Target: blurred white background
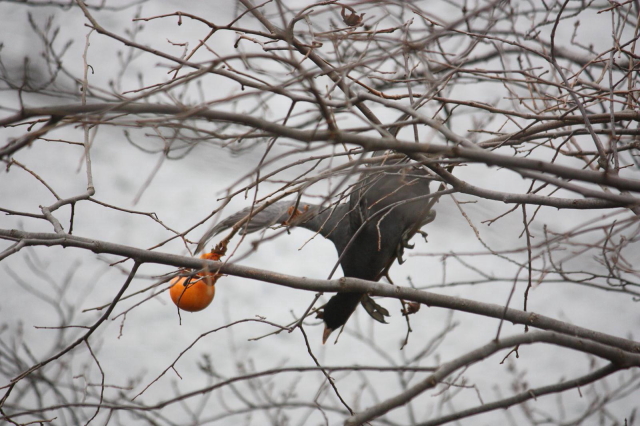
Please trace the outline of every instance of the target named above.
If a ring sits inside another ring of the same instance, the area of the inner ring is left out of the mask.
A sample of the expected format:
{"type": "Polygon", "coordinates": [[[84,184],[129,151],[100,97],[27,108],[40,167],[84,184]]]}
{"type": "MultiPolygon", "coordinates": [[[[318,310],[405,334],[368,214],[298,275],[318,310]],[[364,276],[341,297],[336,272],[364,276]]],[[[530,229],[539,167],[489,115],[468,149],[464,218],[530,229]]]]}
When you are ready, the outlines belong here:
{"type": "MultiPolygon", "coordinates": [[[[215,301],[203,312],[178,314],[166,292],[133,308],[150,292],[123,301],[89,341],[104,374],[106,402],[126,404],[156,378],[201,334],[241,319],[260,317],[284,325],[303,313],[315,294],[229,276],[219,279],[215,301]]],[[[129,129],[134,140],[153,152],[145,152],[129,143],[120,128],[101,125],[90,148],[97,201],[142,212],[154,212],[166,226],[181,233],[219,207],[225,190],[257,165],[264,151],[260,145],[238,156],[214,144],[202,143],[178,159],[163,158],[162,145],[149,129],[129,129]]],[[[61,323],[89,326],[104,311],[86,310],[110,303],[124,282],[133,262],[108,267],[120,259],[73,248],[26,248],[0,263],[0,338],[5,359],[15,350],[24,369],[85,332],[81,329],[46,330],[61,323]]],[[[496,334],[498,320],[424,306],[411,320],[414,331],[405,349],[400,349],[407,328],[397,300],[376,300],[392,312],[388,325],[377,324],[359,308],[336,344],[321,345],[321,320],[309,320],[306,328],[313,353],[324,366],[374,365],[394,366],[413,356],[452,323],[457,325],[435,351],[420,362],[424,367],[446,362],[489,342],[496,334]]],[[[314,411],[313,400],[326,381],[320,372],[279,374],[260,381],[243,382],[149,412],[101,410],[95,424],[189,424],[341,424],[344,413],[314,411]],[[247,409],[247,400],[275,407],[279,397],[293,391],[292,400],[307,402],[296,409],[266,413],[247,409]]],[[[407,252],[407,262],[390,269],[395,284],[423,288],[445,284],[431,291],[495,304],[506,304],[517,265],[507,260],[525,261],[526,253],[473,257],[465,261],[506,280],[474,285],[450,285],[479,278],[477,272],[449,256],[443,264],[443,253],[488,252],[450,197],[443,197],[436,207],[437,219],[425,228],[429,243],[415,237],[416,248],[407,252]]],[[[275,330],[271,327],[248,321],[208,335],[183,355],[176,365],[133,402],[152,405],[211,384],[215,380],[203,371],[204,356],[222,378],[285,366],[314,366],[299,329],[251,341],[275,330]]],[[[463,372],[465,388],[451,388],[451,399],[441,398],[437,390],[420,395],[411,405],[390,412],[379,424],[411,424],[414,413],[417,422],[510,395],[515,378],[536,387],[580,376],[605,362],[576,352],[543,345],[521,347],[518,355],[501,364],[505,351],[463,372]]],[[[80,9],[0,2],[0,34],[2,63],[9,73],[20,73],[24,57],[30,57],[33,77],[47,75],[37,64],[42,45],[27,19],[43,27],[49,19],[60,30],[56,43],[73,42],[64,56],[65,65],[81,77],[86,36],[90,31],[80,9]]],[[[529,296],[528,310],[616,336],[632,338],[640,325],[640,309],[632,296],[560,282],[535,285],[529,296]]],[[[67,126],[15,154],[14,158],[41,176],[63,199],[86,191],[83,147],[52,141],[58,139],[83,142],[82,128],[67,126]]],[[[331,243],[319,237],[304,245],[313,234],[301,228],[261,244],[258,251],[243,259],[240,264],[301,277],[326,278],[338,258],[331,243]]],[[[84,201],[75,207],[73,235],[147,249],[174,235],[148,217],[118,211],[84,201]]],[[[166,60],[136,52],[94,31],[88,51],[91,84],[108,88],[126,55],[136,55],[117,85],[123,91],[140,88],[139,73],[144,85],[168,80],[166,60]]],[[[511,205],[456,194],[464,210],[488,247],[497,252],[525,246],[521,212],[511,214],[490,226],[480,223],[506,212],[511,205]]],[[[339,390],[356,411],[397,394],[403,386],[395,373],[333,372],[339,390]],[[364,384],[372,386],[356,398],[364,384]]],[[[68,401],[96,403],[101,374],[85,345],[81,345],[58,361],[69,369],[49,365],[44,371],[61,382],[87,388],[83,396],[62,387],[68,401]]],[[[33,213],[56,200],[36,178],[15,166],[0,175],[0,200],[3,208],[33,213]]],[[[632,376],[628,371],[613,376],[591,388],[536,399],[525,406],[543,419],[546,412],[573,425],[600,390],[615,387],[632,376]]],[[[192,48],[209,30],[202,24],[177,25],[175,17],[147,22],[135,38],[138,43],[156,46],[179,57],[187,40],[192,48]]],[[[220,25],[239,15],[234,2],[220,0],[192,3],[161,1],[141,3],[139,16],[150,17],[180,10],[198,14],[220,25]]],[[[542,206],[530,228],[535,243],[544,239],[543,226],[559,233],[613,212],[562,210],[542,206]]],[[[479,186],[510,192],[520,192],[530,184],[510,171],[476,165],[457,169],[455,175],[479,186]]],[[[617,424],[633,416],[640,400],[635,390],[612,402],[600,424],[617,424]]],[[[466,419],[460,424],[523,424],[528,416],[520,406],[466,419]]],[[[119,34],[127,34],[135,7],[94,13],[102,26],[119,34]]],[[[604,50],[609,42],[598,28],[607,20],[593,12],[584,15],[580,35],[604,50]]],[[[144,289],[175,268],[144,264],[126,294],[144,289]]],[[[2,214],[0,228],[53,232],[46,221],[2,214]]],[[[216,99],[241,89],[207,76],[201,89],[207,99],[216,99]]],[[[219,55],[234,54],[235,34],[221,31],[209,42],[219,55]]],[[[56,105],[78,102],[61,96],[35,96],[24,93],[25,106],[56,105]]],[[[16,90],[0,91],[1,118],[20,106],[16,90]]],[[[254,193],[234,198],[218,219],[249,205],[254,193]]],[[[468,99],[486,100],[498,96],[485,87],[466,86],[468,99]]],[[[74,424],[75,420],[61,409],[40,414],[42,418],[57,418],[49,424],[74,424]]],[[[63,396],[30,393],[20,403],[24,407],[37,398],[64,404],[63,396]]],[[[593,256],[581,256],[564,267],[588,269],[597,263],[593,256]]],[[[525,281],[518,283],[510,306],[522,310],[525,281]]],[[[19,127],[0,129],[3,144],[27,131],[19,127]]],[[[158,250],[188,256],[181,241],[172,241],[158,250]]],[[[562,25],[558,39],[570,46],[572,25],[562,25]]],[[[276,100],[270,107],[275,117],[281,117],[289,106],[276,100]]],[[[68,231],[70,211],[67,206],[55,214],[68,231]]],[[[195,242],[214,221],[210,220],[187,236],[195,242]]],[[[524,327],[505,323],[502,336],[522,332],[524,327]]],[[[77,408],[82,423],[95,411],[91,408],[77,408]]],[[[238,252],[247,252],[257,234],[244,241],[238,252]]],[[[21,371],[4,372],[0,387],[21,371]]],[[[280,174],[278,179],[294,178],[302,168],[280,174]]],[[[198,103],[199,96],[194,89],[184,101],[198,103]]],[[[327,185],[319,184],[310,192],[323,195],[327,185]]],[[[267,195],[276,185],[261,185],[260,194],[267,195]]],[[[471,124],[459,122],[458,132],[464,135],[471,124]]],[[[334,398],[332,391],[323,388],[321,400],[334,398]]],[[[640,250],[627,262],[638,264],[640,250]]],[[[288,147],[276,146],[271,158],[288,147]]],[[[11,245],[0,240],[0,251],[11,245]]],[[[620,219],[631,215],[621,210],[620,219]]]]}

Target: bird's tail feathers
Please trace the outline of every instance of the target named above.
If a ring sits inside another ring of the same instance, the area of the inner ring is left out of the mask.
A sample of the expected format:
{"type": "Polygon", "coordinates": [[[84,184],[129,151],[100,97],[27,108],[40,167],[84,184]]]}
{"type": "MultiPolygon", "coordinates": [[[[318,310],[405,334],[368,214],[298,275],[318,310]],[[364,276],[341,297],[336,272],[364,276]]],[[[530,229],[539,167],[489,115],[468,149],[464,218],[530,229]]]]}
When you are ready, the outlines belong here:
{"type": "Polygon", "coordinates": [[[280,201],[269,205],[261,209],[261,206],[253,206],[245,208],[229,216],[211,228],[203,235],[198,244],[197,248],[197,252],[203,249],[205,244],[214,236],[234,227],[235,225],[251,216],[248,222],[244,223],[239,230],[241,235],[253,233],[273,226],[277,224],[285,224],[300,212],[293,212],[295,202],[291,201],[280,201]]]}

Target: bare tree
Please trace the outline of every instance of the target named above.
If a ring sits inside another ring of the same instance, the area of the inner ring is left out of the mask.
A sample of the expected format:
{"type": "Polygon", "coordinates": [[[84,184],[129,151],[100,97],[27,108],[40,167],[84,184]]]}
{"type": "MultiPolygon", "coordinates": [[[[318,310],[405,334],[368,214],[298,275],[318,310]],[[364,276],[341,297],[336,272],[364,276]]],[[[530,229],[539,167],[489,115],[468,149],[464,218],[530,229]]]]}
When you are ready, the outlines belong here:
{"type": "Polygon", "coordinates": [[[5,166],[0,183],[0,257],[4,298],[0,303],[0,420],[12,424],[326,424],[437,425],[457,421],[520,424],[636,424],[640,377],[640,344],[632,335],[640,324],[636,301],[640,300],[640,187],[637,41],[639,34],[639,1],[340,1],[189,2],[176,11],[170,3],[75,2],[2,1],[0,68],[2,95],[0,158],[5,166]],[[432,178],[430,201],[438,215],[417,241],[406,265],[395,265],[383,282],[332,277],[337,261],[315,235],[293,232],[286,226],[251,235],[239,233],[250,217],[283,198],[303,205],[307,199],[326,208],[345,202],[360,172],[389,168],[389,159],[410,161],[432,178]],[[391,325],[379,325],[360,313],[350,320],[338,340],[322,347],[316,314],[330,293],[344,290],[365,292],[392,310],[391,325]],[[172,277],[219,273],[217,298],[208,310],[192,316],[164,302],[172,277]],[[231,212],[251,206],[250,215],[206,248],[227,247],[220,261],[197,258],[196,248],[203,235],[231,212]]]}

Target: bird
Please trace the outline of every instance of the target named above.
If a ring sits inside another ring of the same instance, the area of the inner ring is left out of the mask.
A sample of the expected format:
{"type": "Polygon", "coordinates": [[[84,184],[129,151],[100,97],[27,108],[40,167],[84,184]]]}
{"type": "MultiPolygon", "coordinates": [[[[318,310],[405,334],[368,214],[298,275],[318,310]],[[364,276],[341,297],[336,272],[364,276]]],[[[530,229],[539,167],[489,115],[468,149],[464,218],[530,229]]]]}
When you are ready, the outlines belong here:
{"type": "MultiPolygon", "coordinates": [[[[279,225],[301,227],[321,234],[335,245],[344,276],[373,281],[377,281],[388,274],[388,270],[396,259],[401,263],[405,248],[413,248],[409,241],[422,227],[435,219],[435,211],[430,209],[429,196],[430,174],[418,164],[397,163],[389,167],[382,167],[383,171],[365,170],[352,188],[347,201],[330,206],[281,201],[271,204],[254,214],[240,229],[240,234],[248,234],[279,225]]],[[[344,325],[360,303],[375,320],[385,323],[384,317],[389,315],[387,310],[373,301],[368,295],[360,292],[339,292],[326,303],[321,314],[325,327],[322,340],[324,344],[332,332],[344,325]]],[[[248,207],[224,219],[206,233],[200,240],[200,246],[209,239],[246,219],[257,207],[248,207]]]]}

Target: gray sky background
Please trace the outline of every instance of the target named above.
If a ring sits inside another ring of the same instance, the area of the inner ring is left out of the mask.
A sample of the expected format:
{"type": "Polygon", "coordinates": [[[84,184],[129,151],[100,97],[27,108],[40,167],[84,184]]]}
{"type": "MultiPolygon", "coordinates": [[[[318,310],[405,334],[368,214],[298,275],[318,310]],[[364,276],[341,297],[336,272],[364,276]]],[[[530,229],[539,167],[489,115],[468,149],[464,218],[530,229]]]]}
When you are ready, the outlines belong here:
{"type": "MultiPolygon", "coordinates": [[[[199,335],[234,321],[261,316],[276,323],[286,323],[302,313],[315,294],[229,276],[219,280],[214,304],[200,313],[182,313],[182,324],[167,294],[162,294],[121,317],[106,322],[91,340],[109,385],[130,386],[140,391],[163,371],[199,335]]],[[[101,125],[91,151],[97,200],[127,208],[156,213],[169,228],[184,230],[219,206],[225,189],[258,163],[263,151],[260,146],[244,155],[234,155],[213,145],[202,144],[180,161],[165,159],[138,203],[133,205],[138,192],[161,158],[161,154],[145,154],[128,143],[120,130],[101,125]]],[[[17,254],[0,263],[0,322],[8,327],[0,335],[6,345],[16,341],[17,329],[37,360],[56,342],[57,332],[34,327],[56,325],[56,310],[23,288],[23,282],[49,297],[56,297],[52,282],[61,285],[73,271],[63,303],[79,304],[83,310],[110,302],[124,281],[132,262],[110,269],[107,264],[119,259],[74,249],[38,247],[17,254]]],[[[458,324],[435,353],[423,360],[425,367],[450,360],[490,341],[495,336],[498,321],[456,312],[424,306],[411,320],[415,331],[406,349],[400,350],[406,326],[397,300],[377,300],[391,311],[390,325],[376,324],[359,308],[336,345],[321,345],[321,320],[309,320],[306,329],[315,355],[324,365],[390,365],[420,351],[424,344],[441,332],[449,320],[458,324]],[[367,346],[353,332],[373,335],[376,347],[367,346]]],[[[206,385],[210,381],[197,365],[205,354],[210,357],[217,372],[228,378],[238,373],[239,365],[259,371],[280,366],[313,366],[300,332],[283,333],[256,341],[247,340],[274,331],[263,325],[244,323],[205,337],[177,363],[181,378],[171,371],[139,397],[147,405],[206,385]]],[[[561,283],[534,287],[529,300],[529,310],[578,325],[627,338],[640,327],[640,310],[631,297],[561,283]]],[[[463,373],[486,402],[511,394],[510,383],[513,374],[524,374],[531,387],[586,374],[592,358],[543,344],[520,348],[520,358],[501,365],[503,352],[463,373]]],[[[443,264],[440,257],[427,254],[485,250],[451,199],[444,196],[437,206],[437,220],[424,229],[429,235],[427,243],[415,237],[416,248],[408,253],[406,264],[393,266],[391,274],[397,284],[424,287],[443,283],[443,264]]],[[[0,37],[4,66],[18,66],[26,55],[36,58],[42,47],[26,23],[27,11],[41,24],[52,15],[56,26],[61,26],[60,41],[74,41],[64,61],[81,76],[82,52],[88,31],[80,11],[46,7],[32,8],[0,1],[0,37]]],[[[302,229],[261,244],[259,251],[242,260],[241,264],[299,276],[326,278],[337,258],[333,245],[317,237],[303,247],[312,234],[302,229]]],[[[73,234],[143,248],[156,244],[172,234],[146,217],[118,212],[89,203],[77,205],[73,234]]],[[[64,198],[86,190],[82,147],[39,142],[14,157],[37,172],[64,198]]],[[[480,224],[512,207],[496,202],[482,200],[463,206],[484,242],[495,251],[523,246],[521,213],[510,215],[490,227],[480,224]]],[[[3,207],[38,213],[39,205],[54,202],[52,195],[33,177],[15,167],[8,173],[0,172],[0,197],[3,207]]],[[[173,18],[146,23],[138,42],[152,43],[175,54],[180,49],[167,43],[189,40],[192,47],[208,30],[190,21],[178,27],[173,18]]],[[[232,2],[145,2],[140,16],[150,16],[182,10],[202,14],[217,23],[227,23],[235,13],[232,2]]],[[[93,32],[88,58],[95,71],[90,80],[108,83],[117,67],[119,45],[93,32]]],[[[530,231],[541,239],[543,226],[559,233],[610,211],[585,212],[542,208],[530,231]]],[[[455,172],[479,186],[503,190],[525,187],[529,184],[511,172],[474,165],[455,172]]],[[[482,285],[435,288],[436,292],[504,305],[511,289],[510,281],[482,285]]],[[[475,389],[465,389],[447,406],[437,406],[436,392],[428,392],[416,400],[413,407],[420,416],[479,404],[475,389]]],[[[136,74],[142,72],[145,84],[166,80],[166,68],[160,59],[144,55],[133,62],[123,82],[132,89],[139,86],[136,74]]],[[[299,399],[311,400],[324,380],[320,373],[305,373],[301,380],[294,374],[274,376],[271,384],[283,393],[295,383],[299,399]]],[[[395,374],[375,373],[368,375],[379,394],[367,394],[353,406],[361,409],[400,390],[395,374]]],[[[76,381],[99,382],[100,374],[85,348],[77,348],[69,358],[76,381]]],[[[0,215],[0,228],[52,232],[51,227],[39,221],[0,215]]],[[[469,261],[499,276],[512,277],[515,266],[489,255],[469,261]]],[[[142,289],[172,268],[144,264],[128,293],[142,289]]],[[[132,26],[127,11],[95,14],[104,26],[119,33],[132,26]]],[[[358,373],[335,373],[341,393],[351,399],[363,380],[358,373]]],[[[204,404],[202,419],[212,418],[224,405],[216,392],[207,399],[193,398],[187,405],[204,404]]],[[[478,277],[473,271],[448,258],[446,283],[478,277]]],[[[574,391],[563,396],[568,420],[580,411],[589,398],[574,391]]],[[[505,420],[503,411],[468,419],[461,424],[496,424],[505,420]]],[[[637,395],[631,395],[613,404],[614,411],[628,415],[637,405],[637,395]]],[[[162,414],[179,424],[188,424],[182,407],[177,404],[162,410],[162,414]]],[[[225,33],[217,39],[218,54],[233,52],[234,34],[225,33]]],[[[69,103],[70,99],[26,97],[25,103],[31,106],[69,103]]],[[[75,315],[72,324],[91,324],[100,314],[92,311],[75,315]]],[[[530,404],[538,410],[555,410],[555,397],[546,397],[530,404]]],[[[48,136],[81,141],[83,131],[69,127],[65,132],[48,136]]],[[[225,210],[225,215],[249,205],[251,199],[235,198],[225,210]]],[[[236,89],[212,84],[202,89],[212,97],[236,89]]],[[[16,108],[15,93],[0,92],[0,105],[16,108]]],[[[404,407],[391,412],[389,419],[405,425],[408,411],[404,407]]],[[[173,241],[161,249],[165,252],[187,255],[183,245],[173,241]]],[[[140,301],[139,296],[119,303],[112,318],[140,301]]],[[[518,285],[511,306],[521,310],[524,285],[518,285]]],[[[582,22],[581,36],[601,41],[587,22],[582,22]]],[[[468,95],[475,100],[497,95],[480,87],[468,95]]],[[[0,129],[2,144],[25,129],[0,129]]],[[[232,393],[225,390],[225,401],[230,407],[242,405],[232,393]]],[[[504,324],[503,336],[522,332],[522,327],[504,324]]],[[[569,46],[571,26],[563,26],[560,41],[569,46]]],[[[138,141],[157,149],[158,143],[132,131],[138,141]]],[[[57,212],[63,224],[68,227],[69,208],[57,212]]],[[[245,416],[223,419],[216,424],[233,425],[245,416]]],[[[238,250],[246,251],[257,236],[250,236],[238,250]]],[[[206,231],[211,222],[192,233],[193,240],[206,231]]],[[[282,113],[281,105],[273,103],[274,117],[282,113]]],[[[610,378],[612,383],[627,377],[628,372],[610,378]]],[[[339,424],[341,417],[331,414],[330,424],[339,424]]],[[[509,410],[516,419],[521,419],[518,408],[509,410]]],[[[471,196],[457,195],[459,201],[472,201],[471,196]]],[[[118,389],[107,389],[108,396],[116,397],[118,389]]],[[[266,424],[257,416],[247,423],[266,424]]],[[[576,268],[595,260],[582,258],[576,268]]],[[[593,15],[594,27],[605,21],[593,15]]],[[[282,180],[296,175],[294,170],[281,176],[282,180]]],[[[317,186],[315,194],[322,194],[326,187],[317,186]]],[[[292,414],[299,419],[306,411],[300,410],[292,414]]],[[[307,424],[322,423],[319,415],[307,424]]],[[[260,192],[267,195],[270,186],[264,185],[260,192]]],[[[0,251],[9,245],[0,241],[0,251]]],[[[143,423],[138,418],[126,424],[143,423]]],[[[67,339],[78,332],[68,331],[67,339]]],[[[106,411],[97,424],[105,421],[106,411]]]]}

